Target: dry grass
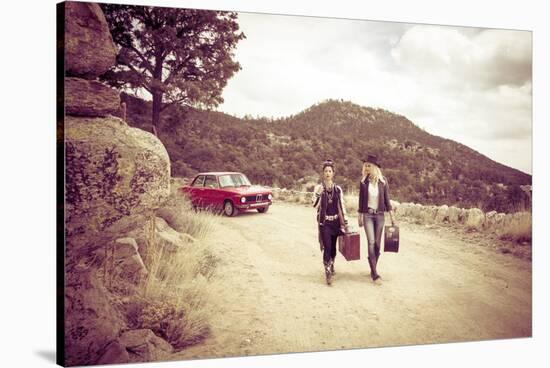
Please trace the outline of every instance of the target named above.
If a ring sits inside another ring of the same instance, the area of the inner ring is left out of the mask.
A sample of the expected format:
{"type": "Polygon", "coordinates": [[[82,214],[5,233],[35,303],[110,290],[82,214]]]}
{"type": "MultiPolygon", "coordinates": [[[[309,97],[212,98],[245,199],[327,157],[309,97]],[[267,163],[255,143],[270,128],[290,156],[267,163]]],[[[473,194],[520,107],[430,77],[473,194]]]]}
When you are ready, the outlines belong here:
{"type": "Polygon", "coordinates": [[[190,235],[196,238],[205,238],[212,228],[216,214],[218,213],[206,211],[195,212],[189,200],[181,194],[178,190],[182,185],[181,179],[172,178],[171,192],[170,196],[161,209],[157,210],[157,216],[161,217],[174,229],[179,232],[190,235]]]}
{"type": "MultiPolygon", "coordinates": [[[[287,190],[289,191],[281,191],[276,193],[274,199],[281,201],[295,203],[304,205],[311,206],[312,202],[312,192],[301,192],[293,191],[287,190]]],[[[358,194],[355,190],[344,194],[344,202],[348,213],[356,213],[358,209],[358,194]]]]}
{"type": "Polygon", "coordinates": [[[311,194],[304,192],[292,191],[280,191],[274,192],[274,199],[278,201],[287,202],[305,205],[311,205],[311,194]]]}
{"type": "Polygon", "coordinates": [[[532,218],[529,216],[525,216],[515,219],[510,223],[506,225],[498,231],[499,239],[506,240],[515,242],[521,244],[526,242],[530,243],[532,240],[532,218]]]}
{"type": "Polygon", "coordinates": [[[146,267],[149,271],[148,276],[141,286],[141,298],[129,309],[129,317],[135,328],[148,328],[167,341],[177,350],[201,341],[210,334],[209,320],[211,306],[210,302],[213,295],[216,264],[220,260],[211,252],[213,240],[208,235],[218,220],[218,217],[207,212],[197,213],[193,211],[189,202],[182,197],[173,195],[168,202],[166,207],[159,211],[159,216],[163,217],[177,231],[191,235],[195,240],[190,240],[184,236],[175,244],[170,244],[156,235],[154,222],[148,232],[148,250],[146,267]]]}

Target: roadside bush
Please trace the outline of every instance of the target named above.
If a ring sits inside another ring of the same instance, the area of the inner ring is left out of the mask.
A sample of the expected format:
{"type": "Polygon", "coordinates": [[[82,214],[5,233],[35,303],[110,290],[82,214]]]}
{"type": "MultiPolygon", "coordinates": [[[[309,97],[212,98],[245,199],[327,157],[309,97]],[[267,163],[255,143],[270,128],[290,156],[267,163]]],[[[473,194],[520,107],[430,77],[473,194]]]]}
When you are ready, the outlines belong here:
{"type": "Polygon", "coordinates": [[[163,241],[157,238],[154,223],[147,232],[147,267],[149,271],[146,279],[141,285],[140,298],[128,308],[128,318],[134,328],[147,328],[170,343],[177,350],[199,342],[210,334],[209,319],[212,297],[215,293],[216,284],[213,280],[218,259],[210,250],[212,241],[208,235],[218,221],[218,217],[208,212],[196,213],[186,198],[177,195],[177,191],[173,190],[172,195],[165,206],[156,213],[178,231],[192,236],[182,237],[176,247],[167,247],[163,241]]]}
{"type": "Polygon", "coordinates": [[[503,240],[507,240],[512,241],[517,243],[532,242],[532,216],[521,216],[513,219],[510,223],[506,224],[503,228],[498,231],[499,238],[503,240]]]}

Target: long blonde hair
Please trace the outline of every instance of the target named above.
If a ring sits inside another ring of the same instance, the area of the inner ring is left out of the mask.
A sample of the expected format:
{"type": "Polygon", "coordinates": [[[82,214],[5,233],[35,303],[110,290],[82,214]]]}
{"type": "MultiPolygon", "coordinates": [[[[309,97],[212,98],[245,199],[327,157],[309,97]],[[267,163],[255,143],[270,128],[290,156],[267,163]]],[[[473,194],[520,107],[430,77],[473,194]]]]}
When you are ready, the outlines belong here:
{"type": "Polygon", "coordinates": [[[363,165],[362,170],[362,181],[366,181],[365,180],[368,174],[369,176],[369,181],[375,184],[377,184],[379,180],[380,181],[385,184],[386,180],[382,173],[380,168],[377,166],[373,164],[371,164],[372,169],[370,175],[369,175],[367,167],[367,165],[366,161],[363,165]]]}

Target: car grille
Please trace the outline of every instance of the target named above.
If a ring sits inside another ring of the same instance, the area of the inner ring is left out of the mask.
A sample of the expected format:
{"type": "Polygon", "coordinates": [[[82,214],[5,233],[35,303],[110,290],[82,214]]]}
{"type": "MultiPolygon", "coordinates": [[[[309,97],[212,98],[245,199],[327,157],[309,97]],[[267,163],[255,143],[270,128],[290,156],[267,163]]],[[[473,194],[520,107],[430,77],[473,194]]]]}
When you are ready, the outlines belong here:
{"type": "Polygon", "coordinates": [[[268,201],[268,195],[266,194],[260,194],[256,195],[246,196],[246,202],[257,202],[268,201]]]}

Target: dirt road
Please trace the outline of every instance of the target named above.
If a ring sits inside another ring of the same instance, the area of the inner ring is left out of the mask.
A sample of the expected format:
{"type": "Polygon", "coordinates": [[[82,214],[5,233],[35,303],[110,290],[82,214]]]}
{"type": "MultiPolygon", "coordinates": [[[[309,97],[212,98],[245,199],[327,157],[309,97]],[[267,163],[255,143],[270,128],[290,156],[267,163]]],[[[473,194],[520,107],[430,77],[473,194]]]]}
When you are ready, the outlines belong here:
{"type": "MultiPolygon", "coordinates": [[[[532,314],[531,262],[462,239],[459,235],[440,229],[428,229],[424,226],[400,223],[401,245],[399,254],[383,253],[380,258],[378,270],[383,278],[375,283],[370,280],[365,235],[361,230],[361,260],[348,262],[339,254],[335,260],[336,271],[332,287],[325,284],[313,208],[276,202],[266,214],[251,212],[231,218],[222,218],[213,235],[218,239],[215,252],[221,259],[217,272],[224,277],[225,290],[218,295],[219,308],[212,317],[212,335],[202,344],[191,347],[175,355],[176,359],[253,355],[262,354],[481,340],[531,336],[532,314]]],[[[357,219],[352,216],[352,224],[356,225],[357,219]]]]}

